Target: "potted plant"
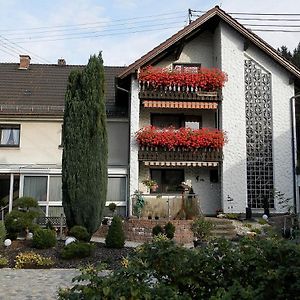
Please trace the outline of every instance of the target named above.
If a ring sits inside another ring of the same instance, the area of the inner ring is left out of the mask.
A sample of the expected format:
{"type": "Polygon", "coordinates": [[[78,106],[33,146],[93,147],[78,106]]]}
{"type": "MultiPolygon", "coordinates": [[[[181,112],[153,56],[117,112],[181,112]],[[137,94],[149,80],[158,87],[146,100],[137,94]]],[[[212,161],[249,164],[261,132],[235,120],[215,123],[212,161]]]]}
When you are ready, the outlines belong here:
{"type": "Polygon", "coordinates": [[[112,203],[109,204],[108,207],[110,211],[111,211],[113,216],[114,216],[117,206],[116,204],[112,202],[112,203]]]}
{"type": "Polygon", "coordinates": [[[209,238],[214,227],[214,225],[211,221],[205,220],[206,219],[202,216],[192,222],[191,227],[191,231],[192,231],[194,235],[194,239],[193,244],[194,242],[194,247],[200,246],[208,241],[209,238]]]}
{"type": "Polygon", "coordinates": [[[151,190],[151,192],[156,192],[158,187],[158,185],[156,181],[152,179],[145,179],[147,180],[143,180],[142,182],[147,188],[151,190]]]}

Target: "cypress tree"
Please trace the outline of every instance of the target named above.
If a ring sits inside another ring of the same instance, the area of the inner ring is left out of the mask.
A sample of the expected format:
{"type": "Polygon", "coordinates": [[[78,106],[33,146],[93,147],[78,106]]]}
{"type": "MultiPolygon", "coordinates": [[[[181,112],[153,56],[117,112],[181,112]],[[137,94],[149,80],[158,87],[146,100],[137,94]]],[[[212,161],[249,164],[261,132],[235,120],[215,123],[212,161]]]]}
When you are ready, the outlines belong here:
{"type": "Polygon", "coordinates": [[[62,192],[63,190],[63,206],[66,217],[67,225],[70,229],[75,225],[85,226],[91,236],[100,226],[102,215],[106,200],[107,182],[107,147],[106,114],[104,96],[104,70],[102,57],[100,52],[99,56],[91,56],[87,65],[82,71],[76,69],[70,73],[65,98],[65,109],[63,127],[62,192]]]}

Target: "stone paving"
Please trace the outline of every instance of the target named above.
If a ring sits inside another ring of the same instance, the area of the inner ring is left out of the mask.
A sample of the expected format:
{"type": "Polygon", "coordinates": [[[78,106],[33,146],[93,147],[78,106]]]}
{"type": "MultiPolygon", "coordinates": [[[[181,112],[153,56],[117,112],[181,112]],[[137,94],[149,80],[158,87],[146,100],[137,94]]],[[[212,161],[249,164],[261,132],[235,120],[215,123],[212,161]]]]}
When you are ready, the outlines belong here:
{"type": "Polygon", "coordinates": [[[18,270],[5,268],[0,270],[0,300],[23,300],[36,299],[48,300],[57,299],[57,291],[59,287],[65,287],[72,286],[72,278],[80,273],[79,271],[74,269],[24,269],[18,270]]]}

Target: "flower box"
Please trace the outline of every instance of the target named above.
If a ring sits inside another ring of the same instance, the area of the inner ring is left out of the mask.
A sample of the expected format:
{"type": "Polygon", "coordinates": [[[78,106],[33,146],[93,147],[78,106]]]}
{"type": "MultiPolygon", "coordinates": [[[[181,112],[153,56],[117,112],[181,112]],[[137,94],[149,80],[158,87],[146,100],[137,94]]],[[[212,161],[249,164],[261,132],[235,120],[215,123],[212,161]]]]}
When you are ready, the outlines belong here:
{"type": "Polygon", "coordinates": [[[171,127],[164,129],[160,129],[153,126],[147,126],[140,129],[136,134],[136,139],[140,147],[158,147],[162,149],[170,150],[174,150],[178,148],[185,151],[194,151],[200,149],[211,149],[215,150],[222,149],[227,140],[226,135],[222,130],[205,128],[201,129],[193,129],[185,127],[178,129],[171,127]]]}
{"type": "Polygon", "coordinates": [[[224,85],[227,80],[227,74],[216,68],[208,69],[210,68],[200,68],[197,72],[193,72],[178,70],[171,70],[167,68],[164,68],[148,66],[140,70],[138,78],[141,86],[141,90],[158,90],[166,92],[197,93],[210,92],[215,92],[221,89],[224,85]]]}

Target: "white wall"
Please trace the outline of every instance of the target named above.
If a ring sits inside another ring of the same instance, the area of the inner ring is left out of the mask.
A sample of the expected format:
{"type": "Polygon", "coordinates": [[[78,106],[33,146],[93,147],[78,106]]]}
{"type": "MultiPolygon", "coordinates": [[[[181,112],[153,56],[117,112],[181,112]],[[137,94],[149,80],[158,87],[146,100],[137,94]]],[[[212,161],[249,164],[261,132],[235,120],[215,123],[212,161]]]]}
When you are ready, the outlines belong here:
{"type": "MultiPolygon", "coordinates": [[[[294,93],[294,86],[289,84],[289,73],[277,64],[268,56],[254,46],[251,46],[244,52],[244,40],[242,36],[225,24],[221,24],[221,52],[222,62],[221,67],[228,75],[228,80],[223,90],[222,117],[222,127],[228,134],[229,142],[224,148],[223,174],[222,195],[225,211],[227,206],[227,196],[233,198],[233,211],[240,212],[244,212],[247,201],[246,154],[246,141],[245,130],[246,126],[245,111],[244,60],[250,58],[271,73],[272,83],[273,144],[274,182],[274,188],[286,194],[284,195],[289,198],[293,196],[293,190],[291,126],[290,98],[294,93]]],[[[275,203],[276,212],[280,212],[282,207],[275,203]]]]}
{"type": "MultiPolygon", "coordinates": [[[[139,125],[140,101],[138,95],[138,83],[137,79],[132,77],[131,84],[131,89],[130,114],[130,167],[129,190],[129,195],[133,195],[136,190],[138,190],[139,163],[138,160],[138,147],[137,143],[135,139],[135,133],[139,130],[139,125]]],[[[128,210],[130,216],[132,212],[131,209],[131,201],[130,199],[128,210]]]]}
{"type": "Polygon", "coordinates": [[[0,122],[3,124],[7,123],[16,124],[20,124],[20,147],[16,148],[2,147],[0,149],[0,164],[56,164],[61,165],[62,149],[58,148],[61,142],[61,121],[28,121],[24,120],[16,122],[0,122]]]}
{"type": "Polygon", "coordinates": [[[247,191],[246,168],[246,147],[245,99],[244,76],[244,65],[243,40],[240,35],[232,30],[225,24],[220,26],[221,34],[221,69],[228,74],[228,81],[222,91],[223,96],[222,109],[222,129],[227,132],[228,142],[224,147],[224,155],[222,175],[222,194],[224,211],[244,212],[247,204],[247,191]],[[229,206],[228,197],[235,199],[230,205],[234,209],[228,209],[229,206]]]}
{"type": "Polygon", "coordinates": [[[201,34],[185,44],[179,57],[177,61],[174,61],[174,56],[170,56],[166,58],[162,61],[157,64],[157,66],[164,67],[170,67],[174,62],[179,63],[199,63],[204,67],[208,67],[210,68],[214,66],[214,46],[213,33],[206,31],[201,34]]]}
{"type": "MultiPolygon", "coordinates": [[[[249,56],[271,73],[272,77],[272,107],[273,129],[273,154],[274,176],[274,188],[282,193],[284,193],[286,198],[293,198],[293,169],[292,146],[291,102],[290,99],[294,94],[294,85],[289,83],[289,73],[273,61],[266,55],[252,46],[246,51],[249,56]]],[[[280,204],[275,203],[275,207],[277,212],[285,211],[280,204]]],[[[291,205],[293,205],[293,201],[291,201],[291,205]]]]}

